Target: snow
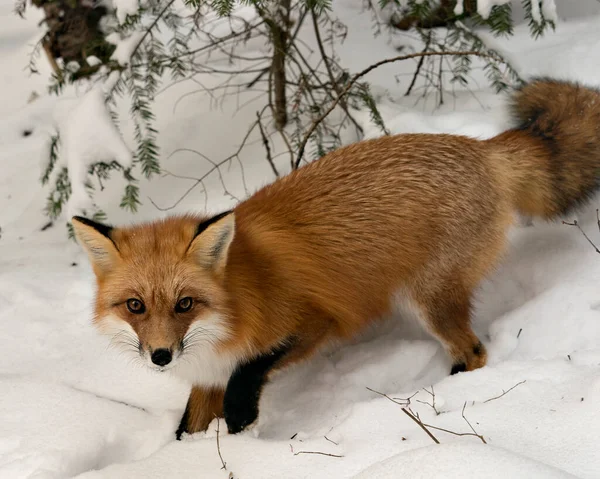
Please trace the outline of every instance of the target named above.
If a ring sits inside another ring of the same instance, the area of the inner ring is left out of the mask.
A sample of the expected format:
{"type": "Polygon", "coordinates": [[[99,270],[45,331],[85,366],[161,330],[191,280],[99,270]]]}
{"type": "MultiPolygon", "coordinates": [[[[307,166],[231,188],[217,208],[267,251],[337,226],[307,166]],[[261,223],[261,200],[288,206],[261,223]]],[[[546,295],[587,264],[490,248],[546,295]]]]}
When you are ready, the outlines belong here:
{"type": "Polygon", "coordinates": [[[139,4],[138,0],[113,0],[113,9],[114,7],[116,12],[118,23],[123,24],[126,20],[128,16],[132,16],[137,14],[139,8],[139,4]]]}
{"type": "Polygon", "coordinates": [[[547,21],[551,21],[556,22],[558,21],[557,9],[554,0],[542,0],[541,5],[542,12],[544,17],[547,21]]]}
{"type": "MultiPolygon", "coordinates": [[[[102,87],[98,86],[87,92],[69,114],[64,124],[58,127],[61,133],[61,154],[54,170],[54,174],[64,166],[68,167],[72,191],[68,206],[68,214],[71,216],[93,210],[92,201],[85,186],[87,181],[90,166],[97,162],[110,163],[116,160],[124,169],[131,168],[133,160],[132,155],[113,122],[105,103],[105,93],[102,87]]],[[[54,184],[52,177],[48,183],[54,184]]]]}
{"type": "Polygon", "coordinates": [[[139,31],[134,31],[127,37],[123,39],[119,38],[119,34],[113,33],[109,36],[110,42],[116,44],[116,48],[111,57],[112,59],[116,60],[119,64],[124,66],[128,65],[134,52],[144,37],[144,33],[139,31]]]}
{"type": "Polygon", "coordinates": [[[413,450],[407,453],[394,456],[371,467],[354,477],[354,479],[369,479],[375,477],[381,479],[398,478],[398,471],[402,471],[402,475],[408,477],[423,477],[444,479],[448,477],[464,477],[465,471],[483,479],[498,477],[497,472],[499,468],[506,477],[518,477],[556,479],[567,479],[577,477],[559,470],[510,452],[504,449],[491,446],[451,444],[452,445],[430,446],[413,450]],[[430,460],[433,455],[437,458],[435,462],[430,460]],[[465,461],[457,462],[457,457],[461,458],[465,461]]]}
{"type": "Polygon", "coordinates": [[[532,19],[533,19],[535,23],[539,24],[542,22],[542,18],[540,5],[539,1],[535,0],[531,1],[531,11],[532,19]]]}
{"type": "MultiPolygon", "coordinates": [[[[478,0],[477,5],[477,12],[482,18],[487,19],[489,16],[493,7],[498,6],[509,3],[511,3],[511,0],[478,0]]],[[[455,15],[461,15],[464,10],[464,0],[458,0],[454,10],[455,15]]],[[[537,3],[537,0],[532,0],[532,6],[537,3]]]]}
{"type": "MultiPolygon", "coordinates": [[[[448,377],[449,361],[439,345],[410,321],[393,320],[367,332],[361,338],[278,375],[265,390],[258,427],[235,437],[226,435],[223,421],[212,423],[208,431],[175,442],[173,437],[190,388],[179,380],[132,363],[93,329],[90,319],[94,292],[91,271],[84,252],[66,237],[64,218],[42,231],[47,221],[42,212],[47,191],[39,185],[39,163],[49,135],[59,125],[66,125],[64,164],[75,167],[74,175],[83,175],[92,155],[131,162],[125,105],[121,136],[108,126],[101,88],[69,89],[61,100],[43,94],[49,69],[40,57],[40,76],[28,77],[23,71],[31,45],[40,37],[34,8],[23,22],[12,16],[12,3],[2,0],[0,7],[0,59],[6,67],[0,82],[0,93],[5,110],[0,125],[0,345],[3,355],[0,377],[0,478],[135,478],[192,477],[258,479],[281,478],[316,478],[459,477],[596,478],[600,467],[596,438],[600,429],[600,257],[575,227],[534,221],[533,227],[513,227],[505,260],[478,291],[474,326],[490,352],[487,368],[448,377]],[[459,433],[472,432],[462,414],[484,439],[431,430],[441,444],[437,445],[394,403],[369,389],[400,399],[414,395],[410,407],[427,424],[459,433]],[[223,470],[217,444],[217,424],[220,452],[227,467],[223,470]],[[27,103],[34,90],[40,97],[27,103]]],[[[192,151],[196,150],[216,161],[236,151],[258,106],[251,104],[236,114],[237,107],[256,95],[247,91],[211,109],[212,99],[194,83],[182,81],[157,94],[156,112],[164,168],[175,175],[198,178],[212,167],[192,151]]],[[[367,76],[379,98],[381,114],[391,132],[447,132],[488,138],[507,126],[505,99],[485,87],[483,72],[476,72],[472,90],[447,92],[445,104],[435,109],[433,97],[416,103],[416,97],[403,97],[415,63],[406,62],[377,69],[367,76]]],[[[600,15],[561,19],[556,31],[535,42],[529,38],[527,25],[517,26],[514,39],[496,40],[494,47],[516,61],[523,76],[547,74],[600,86],[600,15]]],[[[333,8],[351,30],[339,54],[354,73],[374,61],[374,51],[383,58],[397,54],[395,46],[411,40],[405,33],[374,38],[364,26],[369,17],[358,0],[340,0],[333,8]]],[[[143,206],[137,216],[119,209],[123,184],[112,180],[93,198],[116,224],[165,216],[147,198],[162,206],[171,206],[194,181],[167,175],[140,184],[143,206]]],[[[273,179],[258,135],[242,155],[245,177],[236,161],[223,171],[226,190],[239,198],[273,179]]],[[[233,205],[216,173],[181,202],[173,211],[220,211],[233,205]]],[[[595,212],[600,200],[595,200],[577,219],[593,241],[600,242],[595,212]]],[[[370,138],[381,134],[366,113],[356,115],[370,138]]],[[[205,86],[215,86],[219,79],[200,77],[205,86]]],[[[288,159],[280,156],[277,166],[284,172],[288,159]]]]}

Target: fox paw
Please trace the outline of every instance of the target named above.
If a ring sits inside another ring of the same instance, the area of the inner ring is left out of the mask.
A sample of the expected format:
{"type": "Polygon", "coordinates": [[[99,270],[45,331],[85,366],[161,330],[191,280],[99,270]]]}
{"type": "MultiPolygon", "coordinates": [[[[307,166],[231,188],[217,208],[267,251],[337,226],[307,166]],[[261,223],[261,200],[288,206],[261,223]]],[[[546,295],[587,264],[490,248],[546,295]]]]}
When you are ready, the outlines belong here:
{"type": "Polygon", "coordinates": [[[252,427],[256,422],[259,414],[257,401],[249,401],[247,397],[239,396],[236,398],[228,397],[226,394],[224,404],[224,415],[229,434],[236,434],[252,427]]]}

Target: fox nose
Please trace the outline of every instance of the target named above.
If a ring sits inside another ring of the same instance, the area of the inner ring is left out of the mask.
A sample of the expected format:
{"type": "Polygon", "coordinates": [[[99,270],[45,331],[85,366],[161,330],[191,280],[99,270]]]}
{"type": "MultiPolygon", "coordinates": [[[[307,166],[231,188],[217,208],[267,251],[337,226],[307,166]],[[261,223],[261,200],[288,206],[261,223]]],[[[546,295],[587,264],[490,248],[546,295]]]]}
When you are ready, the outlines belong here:
{"type": "Polygon", "coordinates": [[[151,356],[151,359],[153,363],[159,366],[164,366],[170,363],[172,359],[172,355],[169,349],[160,348],[154,351],[151,356]]]}

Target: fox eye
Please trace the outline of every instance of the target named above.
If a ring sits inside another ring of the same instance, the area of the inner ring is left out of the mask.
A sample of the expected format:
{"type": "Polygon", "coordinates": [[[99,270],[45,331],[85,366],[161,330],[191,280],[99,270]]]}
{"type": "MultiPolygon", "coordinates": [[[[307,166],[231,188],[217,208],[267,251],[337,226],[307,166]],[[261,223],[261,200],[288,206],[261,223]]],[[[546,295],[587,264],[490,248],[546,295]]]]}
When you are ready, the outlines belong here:
{"type": "Polygon", "coordinates": [[[188,297],[187,297],[180,299],[176,305],[175,309],[177,313],[183,313],[188,312],[191,308],[193,304],[192,298],[188,297]]]}
{"type": "Polygon", "coordinates": [[[145,306],[140,300],[133,298],[127,300],[126,304],[129,311],[130,312],[134,314],[143,314],[145,311],[145,306]]]}

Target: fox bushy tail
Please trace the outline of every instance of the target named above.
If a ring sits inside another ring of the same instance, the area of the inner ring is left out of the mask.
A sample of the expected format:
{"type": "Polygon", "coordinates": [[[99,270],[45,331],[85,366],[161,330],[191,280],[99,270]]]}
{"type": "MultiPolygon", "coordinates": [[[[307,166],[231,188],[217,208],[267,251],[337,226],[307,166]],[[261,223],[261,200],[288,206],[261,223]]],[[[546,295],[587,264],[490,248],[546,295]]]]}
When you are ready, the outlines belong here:
{"type": "Polygon", "coordinates": [[[600,91],[576,83],[547,79],[534,79],[515,93],[512,98],[511,111],[514,123],[513,128],[488,141],[498,155],[493,159],[510,181],[515,207],[523,214],[550,219],[561,217],[586,204],[600,188],[600,91]]]}

